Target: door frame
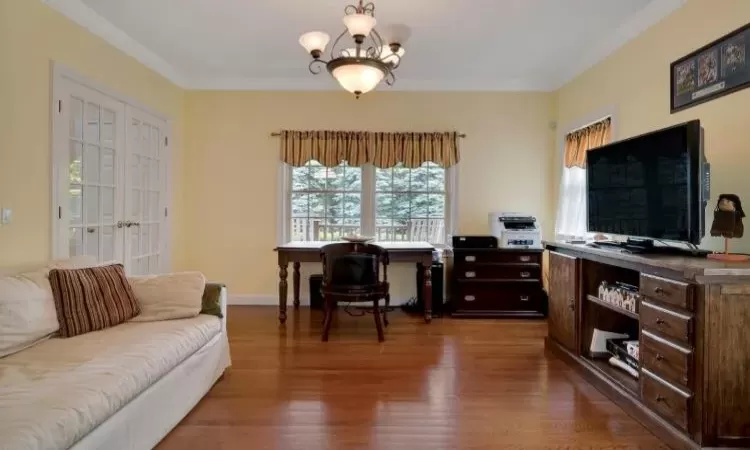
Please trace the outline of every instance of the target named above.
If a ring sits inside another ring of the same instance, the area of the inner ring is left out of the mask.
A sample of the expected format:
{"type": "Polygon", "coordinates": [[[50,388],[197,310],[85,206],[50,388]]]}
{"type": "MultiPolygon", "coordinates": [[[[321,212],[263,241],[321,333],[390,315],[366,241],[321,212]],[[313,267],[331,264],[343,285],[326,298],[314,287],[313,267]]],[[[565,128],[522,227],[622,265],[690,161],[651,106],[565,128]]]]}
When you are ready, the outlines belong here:
{"type": "MultiPolygon", "coordinates": [[[[65,90],[64,85],[66,81],[78,84],[88,89],[96,91],[118,102],[122,103],[127,116],[127,109],[132,108],[140,110],[166,123],[164,153],[165,173],[165,204],[168,212],[164,220],[164,255],[162,267],[164,271],[170,271],[172,267],[172,177],[172,148],[175,142],[172,135],[173,123],[172,118],[138,101],[84,75],[57,61],[52,61],[50,65],[51,81],[50,114],[51,131],[50,136],[50,172],[51,188],[50,217],[51,247],[50,252],[52,259],[60,257],[59,251],[62,238],[60,234],[58,221],[60,208],[68,206],[59,204],[60,186],[59,167],[62,162],[60,156],[67,145],[67,136],[63,143],[61,137],[62,130],[67,130],[68,124],[62,122],[61,107],[65,90]]],[[[127,123],[123,131],[127,151],[127,123]]]]}

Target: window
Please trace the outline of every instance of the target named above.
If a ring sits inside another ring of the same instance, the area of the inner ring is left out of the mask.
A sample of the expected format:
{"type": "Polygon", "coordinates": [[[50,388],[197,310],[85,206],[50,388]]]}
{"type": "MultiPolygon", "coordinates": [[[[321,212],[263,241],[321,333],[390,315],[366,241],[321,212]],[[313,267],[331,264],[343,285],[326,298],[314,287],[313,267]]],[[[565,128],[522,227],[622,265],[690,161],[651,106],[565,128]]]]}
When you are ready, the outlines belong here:
{"type": "Polygon", "coordinates": [[[446,195],[445,182],[445,170],[434,163],[424,163],[421,168],[411,169],[405,168],[399,164],[393,168],[383,169],[375,168],[376,235],[379,240],[392,241],[426,241],[440,244],[445,243],[444,228],[446,195]]]}
{"type": "Polygon", "coordinates": [[[563,167],[563,172],[561,180],[561,184],[560,203],[558,208],[557,217],[556,234],[562,238],[581,238],[585,236],[587,231],[586,214],[587,207],[586,190],[586,170],[579,167],[563,167]]]}
{"type": "Polygon", "coordinates": [[[555,233],[558,238],[565,239],[586,237],[587,231],[586,213],[587,209],[586,186],[586,151],[608,144],[611,139],[612,117],[607,117],[581,128],[577,129],[566,134],[563,160],[564,164],[561,180],[559,205],[558,207],[555,233]]]}
{"type": "Polygon", "coordinates": [[[292,219],[291,224],[292,240],[314,241],[319,240],[326,241],[337,240],[346,235],[361,234],[362,202],[362,169],[342,164],[334,168],[326,168],[316,161],[310,161],[305,166],[292,168],[291,205],[292,219]]]}
{"type": "Polygon", "coordinates": [[[284,210],[285,214],[280,241],[328,241],[339,240],[344,236],[354,234],[373,236],[382,241],[427,241],[434,244],[444,244],[452,225],[452,212],[455,208],[453,193],[455,184],[456,168],[445,169],[434,163],[426,163],[418,168],[411,169],[398,165],[392,168],[382,169],[369,165],[362,167],[350,167],[345,163],[333,168],[326,168],[316,161],[311,161],[299,168],[284,165],[284,179],[283,199],[286,203],[284,210]]]}

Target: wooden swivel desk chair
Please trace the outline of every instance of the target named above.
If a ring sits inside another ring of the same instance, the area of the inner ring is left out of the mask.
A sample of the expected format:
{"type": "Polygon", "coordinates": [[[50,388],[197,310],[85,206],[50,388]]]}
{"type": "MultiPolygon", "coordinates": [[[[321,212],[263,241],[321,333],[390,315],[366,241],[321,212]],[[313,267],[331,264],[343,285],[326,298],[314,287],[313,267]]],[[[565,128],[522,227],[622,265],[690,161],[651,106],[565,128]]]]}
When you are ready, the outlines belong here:
{"type": "Polygon", "coordinates": [[[384,341],[383,324],[388,325],[387,310],[390,304],[389,284],[387,280],[388,252],[383,248],[374,244],[352,243],[334,243],[323,246],[321,252],[323,267],[323,279],[321,290],[325,312],[325,317],[323,325],[322,341],[327,342],[334,309],[338,302],[373,302],[373,314],[375,318],[379,342],[384,341]],[[379,299],[385,299],[385,309],[382,320],[379,304],[379,299]],[[382,263],[384,279],[380,280],[380,267],[382,263]]]}

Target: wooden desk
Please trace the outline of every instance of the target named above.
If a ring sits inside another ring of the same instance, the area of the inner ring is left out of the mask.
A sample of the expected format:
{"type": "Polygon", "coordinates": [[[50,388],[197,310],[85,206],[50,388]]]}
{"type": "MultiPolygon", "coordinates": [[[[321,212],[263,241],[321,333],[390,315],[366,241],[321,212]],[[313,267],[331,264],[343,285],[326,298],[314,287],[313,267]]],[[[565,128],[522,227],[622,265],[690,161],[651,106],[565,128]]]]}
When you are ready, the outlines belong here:
{"type": "MultiPolygon", "coordinates": [[[[293,303],[295,308],[299,307],[300,301],[299,297],[300,291],[300,266],[302,262],[321,263],[321,247],[331,242],[314,241],[310,242],[295,241],[280,246],[274,249],[278,254],[279,278],[279,322],[284,325],[287,317],[288,264],[293,262],[293,303]]],[[[423,297],[425,301],[425,322],[430,324],[432,317],[432,285],[431,276],[432,256],[435,249],[432,245],[426,242],[373,242],[389,251],[388,252],[390,262],[413,262],[419,264],[419,269],[424,271],[423,297]]]]}

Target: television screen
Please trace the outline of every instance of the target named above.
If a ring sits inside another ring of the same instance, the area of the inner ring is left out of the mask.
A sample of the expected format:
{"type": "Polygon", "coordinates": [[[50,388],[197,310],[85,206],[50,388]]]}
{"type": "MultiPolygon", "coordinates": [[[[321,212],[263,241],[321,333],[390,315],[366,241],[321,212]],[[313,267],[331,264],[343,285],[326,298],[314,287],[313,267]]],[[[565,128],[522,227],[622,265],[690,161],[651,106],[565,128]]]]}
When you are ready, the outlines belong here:
{"type": "Polygon", "coordinates": [[[655,239],[701,243],[702,206],[700,196],[700,125],[698,120],[685,124],[650,133],[592,150],[587,153],[588,210],[588,231],[655,239]]]}

